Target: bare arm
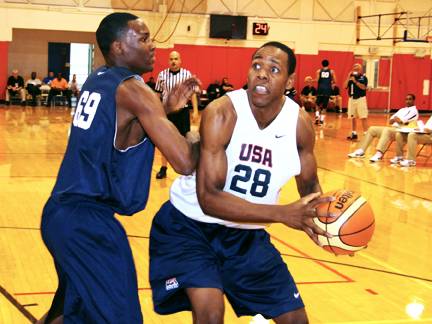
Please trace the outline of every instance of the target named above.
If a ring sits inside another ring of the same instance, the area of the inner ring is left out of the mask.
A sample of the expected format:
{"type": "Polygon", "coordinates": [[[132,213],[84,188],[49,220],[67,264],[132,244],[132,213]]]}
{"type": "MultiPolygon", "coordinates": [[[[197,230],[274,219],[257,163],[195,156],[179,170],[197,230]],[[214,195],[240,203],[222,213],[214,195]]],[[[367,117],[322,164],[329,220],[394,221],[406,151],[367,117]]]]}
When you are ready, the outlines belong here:
{"type": "Polygon", "coordinates": [[[200,159],[197,174],[197,192],[200,205],[205,213],[223,219],[236,222],[263,223],[270,223],[279,222],[296,229],[300,229],[314,233],[325,234],[313,223],[312,218],[317,216],[315,209],[317,205],[325,201],[329,201],[329,198],[319,198],[320,193],[311,194],[291,204],[285,205],[272,205],[254,204],[224,191],[228,163],[225,150],[230,141],[237,117],[230,100],[226,95],[219,99],[212,102],[206,109],[203,114],[200,131],[201,137],[201,144],[200,159]]]}
{"type": "Polygon", "coordinates": [[[299,113],[299,117],[297,125],[297,146],[299,154],[301,166],[301,173],[296,177],[296,181],[299,194],[303,197],[311,193],[322,193],[317,174],[317,166],[313,150],[315,142],[315,134],[312,123],[307,113],[301,110],[299,113]]]}
{"type": "MultiPolygon", "coordinates": [[[[193,157],[192,146],[178,131],[174,125],[167,119],[164,109],[157,95],[144,83],[133,78],[125,81],[117,88],[116,99],[118,114],[124,113],[136,117],[141,125],[145,132],[166,158],[177,172],[183,174],[189,174],[193,172],[196,164],[196,158],[193,157]]],[[[177,91],[178,99],[174,107],[182,107],[193,92],[193,87],[186,91],[177,91]]],[[[198,83],[191,81],[194,86],[198,83]]]]}
{"type": "Polygon", "coordinates": [[[331,70],[332,79],[336,85],[337,81],[336,75],[334,71],[334,70],[331,70]]]}

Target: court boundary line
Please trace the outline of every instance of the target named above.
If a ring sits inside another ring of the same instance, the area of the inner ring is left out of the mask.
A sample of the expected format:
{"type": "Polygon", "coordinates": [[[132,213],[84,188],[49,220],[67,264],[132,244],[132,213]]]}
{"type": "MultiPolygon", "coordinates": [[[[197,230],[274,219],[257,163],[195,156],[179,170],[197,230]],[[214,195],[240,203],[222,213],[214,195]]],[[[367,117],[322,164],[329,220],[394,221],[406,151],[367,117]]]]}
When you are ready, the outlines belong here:
{"type": "MultiPolygon", "coordinates": [[[[310,259],[314,262],[345,280],[344,282],[348,283],[355,282],[355,280],[346,275],[345,275],[329,266],[318,260],[312,260],[313,258],[306,253],[297,248],[296,248],[283,240],[273,235],[270,235],[271,238],[274,239],[280,243],[300,254],[304,257],[310,259]]],[[[282,252],[281,255],[283,255],[282,252]]]]}
{"type": "Polygon", "coordinates": [[[35,317],[17,300],[2,286],[0,284],[0,292],[16,309],[32,323],[35,323],[38,319],[35,317]]]}
{"type": "Polygon", "coordinates": [[[380,272],[392,275],[405,277],[410,279],[419,280],[430,282],[432,282],[432,279],[424,278],[412,275],[391,271],[379,269],[357,265],[352,264],[333,261],[322,259],[318,259],[309,257],[305,257],[291,254],[281,253],[281,255],[289,257],[305,259],[306,260],[317,261],[321,262],[334,264],[343,266],[356,268],[366,270],[378,272],[380,272]]]}
{"type": "Polygon", "coordinates": [[[342,176],[353,179],[372,185],[384,188],[385,189],[407,195],[415,198],[424,200],[430,202],[432,202],[432,200],[426,197],[419,196],[412,193],[407,192],[392,188],[386,185],[375,183],[371,181],[352,176],[341,172],[322,167],[317,168],[325,171],[334,173],[339,175],[342,176]]]}

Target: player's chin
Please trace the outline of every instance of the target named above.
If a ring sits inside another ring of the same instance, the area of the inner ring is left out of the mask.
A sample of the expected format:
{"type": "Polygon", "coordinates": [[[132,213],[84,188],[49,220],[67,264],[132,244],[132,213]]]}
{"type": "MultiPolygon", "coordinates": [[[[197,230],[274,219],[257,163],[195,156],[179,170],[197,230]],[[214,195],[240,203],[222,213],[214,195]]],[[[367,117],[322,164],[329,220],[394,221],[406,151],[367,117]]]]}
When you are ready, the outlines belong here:
{"type": "Polygon", "coordinates": [[[264,107],[268,105],[270,103],[271,99],[268,95],[260,94],[253,93],[252,96],[251,100],[254,106],[260,107],[264,107]]]}

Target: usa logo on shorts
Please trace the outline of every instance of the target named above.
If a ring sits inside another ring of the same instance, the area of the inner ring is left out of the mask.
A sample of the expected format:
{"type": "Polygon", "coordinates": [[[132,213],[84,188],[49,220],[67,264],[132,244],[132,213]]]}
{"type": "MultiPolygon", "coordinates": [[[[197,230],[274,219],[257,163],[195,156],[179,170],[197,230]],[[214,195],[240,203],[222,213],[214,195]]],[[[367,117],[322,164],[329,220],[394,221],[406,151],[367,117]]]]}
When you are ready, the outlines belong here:
{"type": "Polygon", "coordinates": [[[166,288],[167,292],[169,290],[175,289],[179,287],[179,285],[176,279],[177,278],[171,278],[167,280],[166,281],[166,288]]]}

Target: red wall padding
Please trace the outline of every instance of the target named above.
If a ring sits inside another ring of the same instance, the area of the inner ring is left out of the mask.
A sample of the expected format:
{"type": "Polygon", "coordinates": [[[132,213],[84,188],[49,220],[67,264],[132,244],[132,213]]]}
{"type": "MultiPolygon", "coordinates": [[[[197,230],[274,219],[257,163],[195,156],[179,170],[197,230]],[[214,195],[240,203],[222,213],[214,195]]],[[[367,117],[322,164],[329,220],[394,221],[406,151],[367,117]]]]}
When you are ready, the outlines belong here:
{"type": "Polygon", "coordinates": [[[416,96],[416,106],[420,109],[432,109],[432,100],[431,96],[432,86],[429,90],[429,96],[423,96],[423,80],[427,79],[431,80],[432,72],[432,61],[429,56],[422,58],[416,58],[415,56],[408,54],[394,54],[393,59],[393,68],[391,88],[391,108],[403,106],[405,95],[413,92],[416,96]]]}
{"type": "Polygon", "coordinates": [[[204,89],[217,78],[220,82],[223,77],[228,77],[229,81],[236,89],[241,87],[247,82],[247,74],[250,64],[252,55],[256,49],[252,48],[229,47],[211,46],[185,45],[175,45],[174,49],[156,49],[156,60],[153,73],[146,75],[146,81],[152,75],[156,79],[159,72],[168,67],[168,57],[170,52],[174,50],[178,51],[181,55],[183,67],[189,70],[201,80],[204,89]]]}
{"type": "Polygon", "coordinates": [[[8,77],[8,50],[9,42],[2,42],[0,41],[0,91],[0,99],[4,99],[5,97],[5,90],[8,77]]]}
{"type": "MultiPolygon", "coordinates": [[[[235,88],[241,88],[246,82],[247,74],[255,48],[209,46],[187,45],[175,45],[173,49],[157,49],[154,72],[146,76],[146,81],[151,74],[156,78],[159,72],[168,67],[168,55],[174,49],[182,55],[183,66],[199,77],[203,84],[204,89],[216,79],[221,80],[224,76],[228,78],[235,88]]],[[[402,54],[395,54],[393,58],[393,70],[391,86],[391,95],[390,108],[399,108],[404,106],[406,93],[413,92],[417,97],[417,106],[421,109],[432,109],[432,96],[423,96],[421,92],[423,88],[423,79],[430,79],[432,74],[432,64],[430,58],[416,58],[412,55],[402,54]]],[[[298,54],[295,81],[295,87],[299,94],[304,85],[304,78],[309,75],[316,79],[316,72],[321,66],[321,61],[325,59],[329,60],[331,68],[335,71],[337,82],[343,98],[343,106],[347,107],[348,97],[343,85],[352,68],[354,63],[362,63],[361,59],[354,57],[354,53],[347,52],[321,51],[316,55],[298,54]]],[[[367,94],[368,105],[370,109],[387,109],[389,92],[380,90],[369,90],[367,94]]],[[[390,59],[380,59],[379,86],[390,85],[390,59]]]]}
{"type": "Polygon", "coordinates": [[[380,86],[387,87],[389,86],[390,74],[390,58],[381,58],[379,62],[379,66],[378,85],[380,86]]]}

